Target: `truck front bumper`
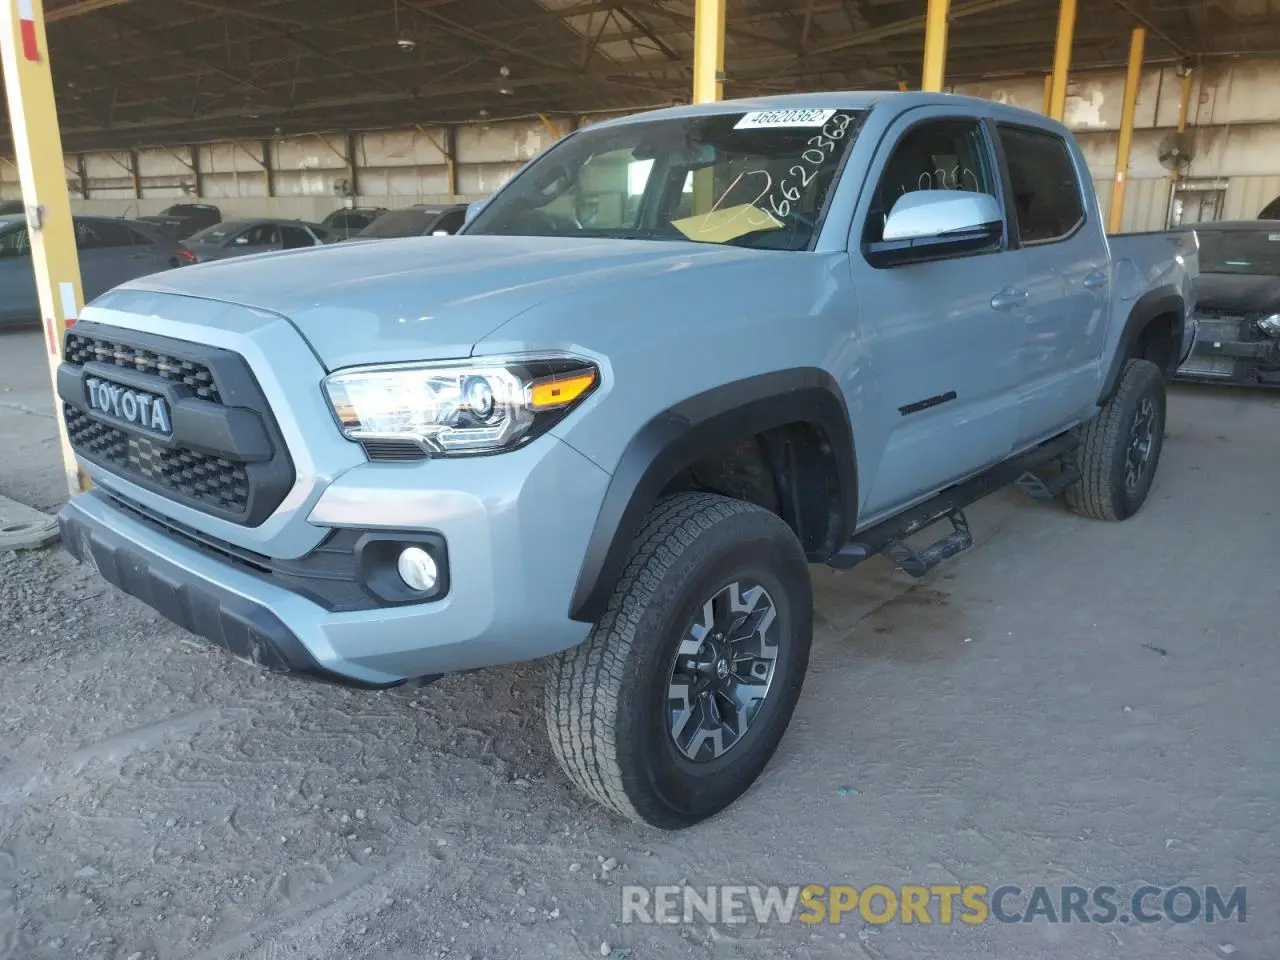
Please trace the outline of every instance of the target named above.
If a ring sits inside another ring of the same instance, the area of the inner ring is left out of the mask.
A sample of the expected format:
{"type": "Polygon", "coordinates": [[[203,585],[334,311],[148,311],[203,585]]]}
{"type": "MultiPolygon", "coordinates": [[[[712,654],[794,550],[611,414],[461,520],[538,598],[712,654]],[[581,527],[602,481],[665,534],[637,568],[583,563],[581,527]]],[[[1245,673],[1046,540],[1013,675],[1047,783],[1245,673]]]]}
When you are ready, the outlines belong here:
{"type": "Polygon", "coordinates": [[[299,585],[299,578],[275,575],[240,551],[163,525],[108,490],[75,496],[58,514],[65,546],[80,561],[93,564],[107,580],[191,632],[267,669],[358,687],[385,687],[420,677],[537,658],[574,646],[585,638],[590,625],[570,620],[568,610],[574,584],[610,476],[564,443],[548,436],[524,449],[497,457],[427,462],[410,466],[366,463],[333,480],[310,513],[311,523],[343,533],[398,531],[439,535],[447,547],[448,592],[439,600],[410,603],[330,603],[299,585]]]}

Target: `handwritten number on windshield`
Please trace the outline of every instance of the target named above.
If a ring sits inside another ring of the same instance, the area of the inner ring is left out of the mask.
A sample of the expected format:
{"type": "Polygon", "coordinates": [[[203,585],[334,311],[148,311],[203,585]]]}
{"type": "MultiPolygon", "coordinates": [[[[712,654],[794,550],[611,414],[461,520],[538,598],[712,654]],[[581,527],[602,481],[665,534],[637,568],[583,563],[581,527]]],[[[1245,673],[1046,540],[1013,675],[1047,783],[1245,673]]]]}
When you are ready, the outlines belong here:
{"type": "Polygon", "coordinates": [[[827,121],[820,133],[806,141],[809,146],[800,157],[801,162],[788,169],[788,174],[798,180],[798,184],[788,179],[780,179],[775,190],[769,192],[768,203],[772,213],[781,218],[792,214],[792,204],[799,200],[802,188],[807,187],[818,171],[819,167],[831,157],[835,150],[838,141],[845,137],[853,116],[849,114],[837,114],[827,121]]]}

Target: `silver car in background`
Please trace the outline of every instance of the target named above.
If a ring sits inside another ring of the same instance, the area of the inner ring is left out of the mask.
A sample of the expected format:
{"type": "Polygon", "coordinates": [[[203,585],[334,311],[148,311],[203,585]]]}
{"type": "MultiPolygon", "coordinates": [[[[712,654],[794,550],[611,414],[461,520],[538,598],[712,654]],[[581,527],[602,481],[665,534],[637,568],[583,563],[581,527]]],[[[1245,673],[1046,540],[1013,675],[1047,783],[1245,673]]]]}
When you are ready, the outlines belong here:
{"type": "MultiPolygon", "coordinates": [[[[130,279],[183,265],[190,261],[180,243],[149,224],[105,217],[75,216],[73,220],[84,300],[88,303],[106,291],[130,279]]],[[[24,214],[0,216],[0,325],[38,322],[40,315],[27,224],[24,214]]]]}
{"type": "Polygon", "coordinates": [[[261,219],[224,221],[193,234],[183,243],[193,256],[193,262],[204,262],[240,256],[281,250],[306,248],[334,242],[337,238],[329,231],[317,224],[297,220],[265,218],[261,219]]]}

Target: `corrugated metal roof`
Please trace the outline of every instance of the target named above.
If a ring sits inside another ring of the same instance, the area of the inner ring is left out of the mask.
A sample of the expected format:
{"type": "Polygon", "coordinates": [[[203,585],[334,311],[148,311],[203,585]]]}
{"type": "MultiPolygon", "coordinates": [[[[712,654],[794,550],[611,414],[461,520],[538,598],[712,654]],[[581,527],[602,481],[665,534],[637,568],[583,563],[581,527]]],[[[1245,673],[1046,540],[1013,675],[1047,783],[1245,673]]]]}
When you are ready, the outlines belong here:
{"type": "MultiPolygon", "coordinates": [[[[49,34],[59,106],[67,149],[385,127],[629,109],[686,100],[691,82],[694,0],[361,0],[67,0],[49,4],[49,34]]],[[[925,0],[727,0],[726,95],[753,96],[804,90],[880,88],[919,84],[925,0]]],[[[1149,26],[1148,62],[1280,53],[1280,0],[1090,0],[1082,5],[1074,50],[1075,72],[1124,63],[1129,29],[1139,21],[1149,26]]],[[[1047,71],[1051,65],[1057,6],[1052,0],[952,0],[947,77],[956,82],[1047,71]]]]}

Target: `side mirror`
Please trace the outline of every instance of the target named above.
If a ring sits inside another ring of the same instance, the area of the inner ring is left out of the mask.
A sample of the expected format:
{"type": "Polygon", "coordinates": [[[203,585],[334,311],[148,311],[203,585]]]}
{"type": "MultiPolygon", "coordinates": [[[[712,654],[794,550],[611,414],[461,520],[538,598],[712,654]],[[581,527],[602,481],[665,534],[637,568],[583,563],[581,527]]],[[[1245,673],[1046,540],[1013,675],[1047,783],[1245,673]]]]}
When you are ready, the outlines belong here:
{"type": "Polygon", "coordinates": [[[990,194],[951,190],[924,190],[906,193],[896,201],[885,222],[882,240],[864,244],[864,255],[873,266],[884,267],[924,261],[978,251],[998,243],[1004,228],[1004,218],[998,201],[990,194]]]}
{"type": "Polygon", "coordinates": [[[484,205],[483,201],[478,201],[468,205],[464,213],[464,225],[470,223],[481,211],[484,205]]]}

